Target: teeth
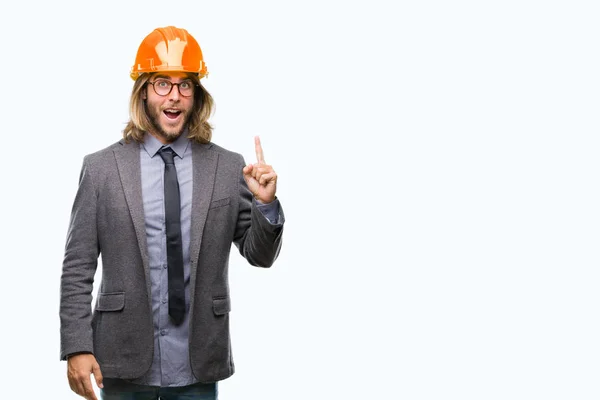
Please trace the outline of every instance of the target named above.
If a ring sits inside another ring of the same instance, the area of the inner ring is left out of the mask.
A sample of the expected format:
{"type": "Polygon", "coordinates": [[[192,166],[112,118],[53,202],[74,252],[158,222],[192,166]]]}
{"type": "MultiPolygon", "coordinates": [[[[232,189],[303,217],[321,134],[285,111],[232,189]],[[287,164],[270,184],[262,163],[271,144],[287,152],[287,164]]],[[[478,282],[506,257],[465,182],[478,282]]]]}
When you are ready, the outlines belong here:
{"type": "Polygon", "coordinates": [[[167,109],[164,111],[168,112],[173,113],[178,113],[181,111],[174,109],[167,109]]]}

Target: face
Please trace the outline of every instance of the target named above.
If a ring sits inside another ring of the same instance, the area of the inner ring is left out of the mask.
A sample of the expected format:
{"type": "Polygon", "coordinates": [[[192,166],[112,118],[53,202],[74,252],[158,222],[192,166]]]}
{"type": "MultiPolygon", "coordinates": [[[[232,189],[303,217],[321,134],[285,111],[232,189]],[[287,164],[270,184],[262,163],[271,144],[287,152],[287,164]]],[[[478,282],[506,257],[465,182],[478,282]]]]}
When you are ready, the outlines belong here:
{"type": "Polygon", "coordinates": [[[145,91],[142,92],[142,97],[145,101],[148,114],[154,127],[151,133],[163,143],[167,143],[175,141],[181,134],[185,128],[190,117],[194,101],[193,91],[196,89],[186,73],[180,72],[162,72],[152,76],[146,86],[145,91]],[[168,82],[175,84],[183,83],[183,88],[178,85],[173,85],[170,92],[166,95],[161,96],[155,92],[168,87],[168,82]],[[185,93],[186,85],[188,89],[190,84],[192,87],[192,95],[188,97],[181,95],[180,90],[185,93]]]}

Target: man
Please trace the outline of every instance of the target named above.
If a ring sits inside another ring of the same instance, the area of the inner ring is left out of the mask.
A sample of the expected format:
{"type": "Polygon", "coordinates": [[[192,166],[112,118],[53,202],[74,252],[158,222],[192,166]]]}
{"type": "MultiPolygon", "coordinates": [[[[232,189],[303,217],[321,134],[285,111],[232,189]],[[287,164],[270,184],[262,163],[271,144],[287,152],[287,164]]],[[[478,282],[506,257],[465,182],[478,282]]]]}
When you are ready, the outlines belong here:
{"type": "Polygon", "coordinates": [[[199,44],[186,30],[170,26],[154,30],[141,42],[131,74],[135,81],[130,101],[130,120],[124,131],[122,140],[98,152],[85,156],[69,225],[61,282],[61,360],[67,360],[69,386],[74,392],[88,399],[96,400],[90,377],[92,373],[103,399],[217,399],[217,382],[234,374],[229,331],[230,301],[228,279],[229,254],[232,242],[251,265],[269,268],[277,258],[281,245],[284,217],[276,193],[277,175],[271,166],[265,163],[259,138],[255,137],[256,163],[245,165],[242,155],[224,149],[211,142],[212,128],[207,121],[212,111],[213,99],[199,81],[208,73],[199,44]],[[102,276],[93,314],[91,308],[93,281],[100,254],[102,258],[102,276]]]}

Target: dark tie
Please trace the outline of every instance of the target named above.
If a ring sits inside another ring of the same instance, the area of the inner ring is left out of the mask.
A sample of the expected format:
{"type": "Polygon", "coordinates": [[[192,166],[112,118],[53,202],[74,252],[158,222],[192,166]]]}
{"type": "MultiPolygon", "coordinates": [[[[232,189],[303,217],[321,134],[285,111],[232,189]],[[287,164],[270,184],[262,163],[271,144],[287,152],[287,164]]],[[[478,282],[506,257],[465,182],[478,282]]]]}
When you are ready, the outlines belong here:
{"type": "Polygon", "coordinates": [[[174,160],[174,151],[170,148],[163,148],[158,152],[165,164],[164,181],[165,220],[166,230],[167,255],[168,273],[168,282],[169,314],[172,318],[175,324],[179,325],[183,321],[185,310],[184,275],[183,274],[183,257],[180,216],[180,198],[179,187],[174,160]]]}

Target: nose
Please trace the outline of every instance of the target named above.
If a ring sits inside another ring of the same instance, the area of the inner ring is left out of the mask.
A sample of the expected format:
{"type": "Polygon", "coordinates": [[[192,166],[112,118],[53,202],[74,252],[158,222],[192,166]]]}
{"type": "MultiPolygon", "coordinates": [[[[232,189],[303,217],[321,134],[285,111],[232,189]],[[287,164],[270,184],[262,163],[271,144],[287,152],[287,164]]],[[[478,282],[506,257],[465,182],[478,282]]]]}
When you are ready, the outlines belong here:
{"type": "Polygon", "coordinates": [[[178,101],[180,96],[179,89],[179,84],[177,83],[173,83],[172,86],[170,93],[168,95],[168,99],[174,101],[178,101]]]}

